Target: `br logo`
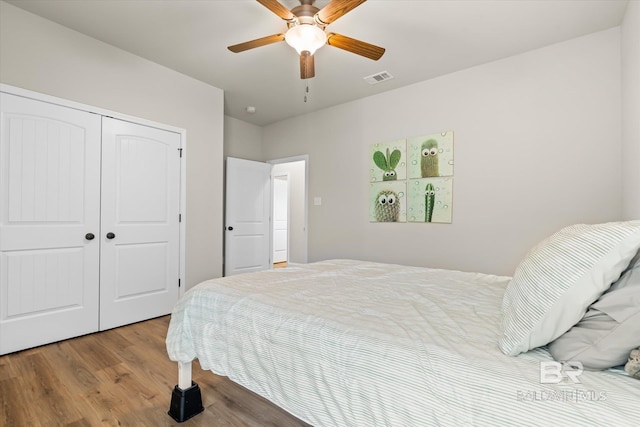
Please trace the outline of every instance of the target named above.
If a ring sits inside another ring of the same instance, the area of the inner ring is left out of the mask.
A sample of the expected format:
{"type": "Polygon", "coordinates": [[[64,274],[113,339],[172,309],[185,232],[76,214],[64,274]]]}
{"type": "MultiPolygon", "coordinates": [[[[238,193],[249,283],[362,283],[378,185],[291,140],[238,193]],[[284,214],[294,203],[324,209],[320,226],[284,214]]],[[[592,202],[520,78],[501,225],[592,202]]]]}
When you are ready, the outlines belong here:
{"type": "Polygon", "coordinates": [[[584,369],[582,363],[577,361],[567,361],[563,362],[551,361],[542,361],[540,364],[540,384],[554,384],[567,383],[580,384],[579,376],[583,373],[584,369]]]}

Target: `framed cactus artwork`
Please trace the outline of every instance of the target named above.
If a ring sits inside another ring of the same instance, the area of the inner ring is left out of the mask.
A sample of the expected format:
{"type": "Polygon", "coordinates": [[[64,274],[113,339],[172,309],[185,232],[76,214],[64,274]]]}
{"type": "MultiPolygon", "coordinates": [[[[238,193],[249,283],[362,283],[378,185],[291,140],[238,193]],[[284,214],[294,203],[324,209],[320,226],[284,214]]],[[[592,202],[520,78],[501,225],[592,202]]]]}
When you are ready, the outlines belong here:
{"type": "Polygon", "coordinates": [[[434,178],[423,178],[408,181],[407,198],[407,222],[416,222],[452,223],[452,203],[453,177],[436,177],[434,178]]]}
{"type": "Polygon", "coordinates": [[[370,182],[369,215],[371,222],[403,222],[452,223],[454,147],[454,131],[446,131],[440,133],[419,136],[371,145],[369,152],[369,178],[370,182]]]}
{"type": "Polygon", "coordinates": [[[405,180],[407,172],[406,161],[406,139],[374,144],[370,145],[370,153],[369,157],[370,167],[370,182],[392,181],[405,180]]]}
{"type": "Polygon", "coordinates": [[[449,176],[453,175],[454,156],[453,145],[453,131],[447,131],[441,133],[416,137],[408,138],[408,170],[409,178],[420,178],[449,176]]]}
{"type": "Polygon", "coordinates": [[[406,180],[390,180],[392,181],[370,183],[370,209],[369,216],[371,222],[406,222],[407,214],[406,180]]]}

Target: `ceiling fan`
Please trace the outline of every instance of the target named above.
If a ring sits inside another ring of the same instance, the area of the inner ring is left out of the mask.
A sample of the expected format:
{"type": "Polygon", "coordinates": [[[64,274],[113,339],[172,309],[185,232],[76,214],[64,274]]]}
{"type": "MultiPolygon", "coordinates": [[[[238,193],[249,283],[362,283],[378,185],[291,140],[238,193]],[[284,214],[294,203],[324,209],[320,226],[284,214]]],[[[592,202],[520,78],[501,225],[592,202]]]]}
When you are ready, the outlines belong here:
{"type": "Polygon", "coordinates": [[[331,32],[327,33],[325,29],[328,25],[366,1],[367,0],[331,0],[322,10],[314,6],[315,0],[300,0],[301,5],[289,10],[277,0],[256,0],[261,4],[285,21],[288,28],[286,32],[272,35],[227,47],[230,51],[237,53],[278,42],[285,41],[300,54],[300,73],[301,79],[307,79],[315,76],[314,56],[315,51],[326,44],[375,60],[379,59],[384,54],[385,49],[359,40],[331,32]]]}

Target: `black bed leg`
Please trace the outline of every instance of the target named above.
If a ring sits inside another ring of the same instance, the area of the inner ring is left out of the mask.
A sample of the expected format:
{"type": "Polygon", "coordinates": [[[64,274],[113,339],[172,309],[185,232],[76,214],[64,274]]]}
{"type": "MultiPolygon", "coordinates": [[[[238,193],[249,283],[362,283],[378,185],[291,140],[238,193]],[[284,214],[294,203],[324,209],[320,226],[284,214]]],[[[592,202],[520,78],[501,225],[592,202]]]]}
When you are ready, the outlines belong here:
{"type": "Polygon", "coordinates": [[[201,391],[197,383],[192,382],[192,386],[184,390],[181,389],[176,385],[173,391],[171,401],[170,408],[168,414],[179,423],[183,422],[204,411],[204,408],[202,404],[201,391]]]}

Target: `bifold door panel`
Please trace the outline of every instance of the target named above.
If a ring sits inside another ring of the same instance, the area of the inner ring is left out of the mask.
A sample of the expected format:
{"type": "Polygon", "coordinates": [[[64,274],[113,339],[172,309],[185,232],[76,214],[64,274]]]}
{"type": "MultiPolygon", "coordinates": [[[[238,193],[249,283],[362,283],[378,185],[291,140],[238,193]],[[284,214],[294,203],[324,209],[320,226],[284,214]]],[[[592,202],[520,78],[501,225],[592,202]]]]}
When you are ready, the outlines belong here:
{"type": "Polygon", "coordinates": [[[0,186],[0,354],[96,331],[98,327],[99,242],[85,239],[87,233],[99,233],[100,197],[100,145],[101,119],[99,115],[3,93],[1,97],[0,186]]]}
{"type": "Polygon", "coordinates": [[[101,313],[100,326],[102,330],[170,313],[178,297],[179,257],[179,239],[180,135],[128,122],[107,118],[103,118],[102,158],[105,166],[102,171],[102,229],[105,236],[102,240],[100,309],[101,313]],[[115,237],[107,238],[105,233],[112,233],[115,237]]]}

